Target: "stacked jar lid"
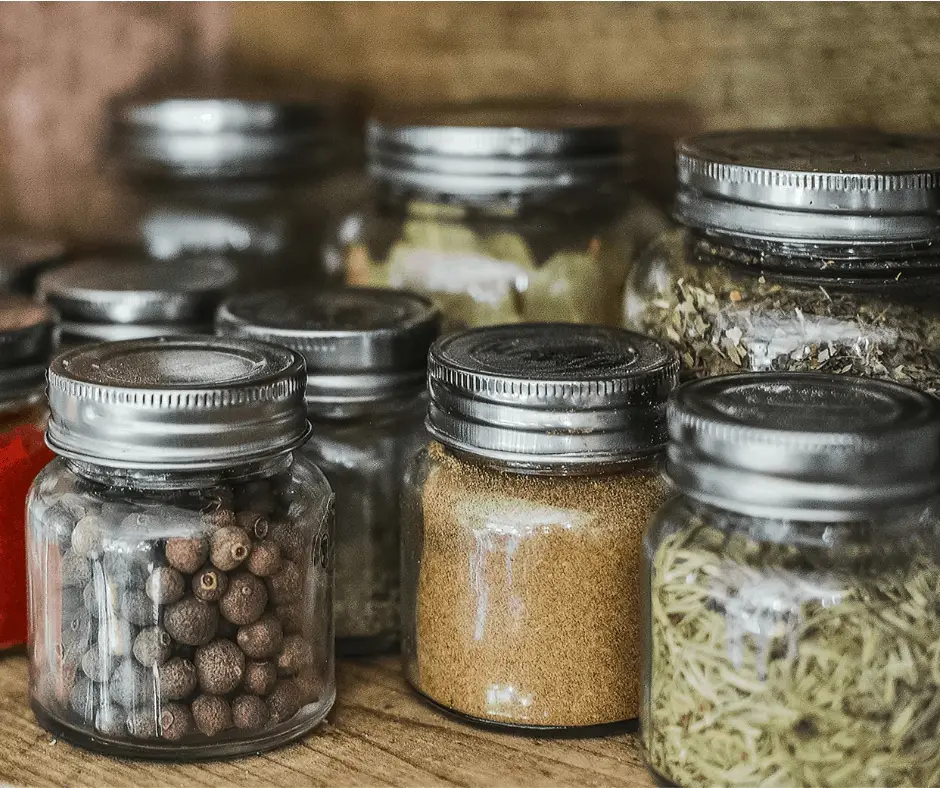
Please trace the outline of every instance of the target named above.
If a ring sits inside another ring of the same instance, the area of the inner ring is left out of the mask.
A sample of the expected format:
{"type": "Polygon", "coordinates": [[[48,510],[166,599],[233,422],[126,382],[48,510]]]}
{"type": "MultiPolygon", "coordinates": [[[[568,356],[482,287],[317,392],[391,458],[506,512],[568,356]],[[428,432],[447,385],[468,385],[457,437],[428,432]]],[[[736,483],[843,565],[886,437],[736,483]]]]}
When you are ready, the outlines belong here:
{"type": "Polygon", "coordinates": [[[36,279],[41,273],[63,263],[67,252],[65,245],[58,240],[22,235],[0,235],[0,290],[29,294],[33,292],[36,279]]]}

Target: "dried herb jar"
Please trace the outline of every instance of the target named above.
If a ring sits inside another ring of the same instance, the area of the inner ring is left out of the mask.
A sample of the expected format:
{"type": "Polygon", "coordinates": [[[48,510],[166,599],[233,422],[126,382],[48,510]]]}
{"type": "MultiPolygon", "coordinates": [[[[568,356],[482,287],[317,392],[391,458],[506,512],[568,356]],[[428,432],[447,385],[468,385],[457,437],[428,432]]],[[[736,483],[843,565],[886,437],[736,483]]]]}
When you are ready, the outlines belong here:
{"type": "Polygon", "coordinates": [[[105,343],[83,347],[56,357],[48,372],[48,444],[58,456],[35,480],[28,502],[28,552],[31,614],[30,697],[37,719],[49,732],[81,746],[115,756],[183,760],[241,755],[275,747],[303,735],[324,718],[335,698],[332,620],[332,493],[320,471],[297,452],[310,433],[303,406],[305,371],[302,358],[290,350],[260,343],[208,337],[181,337],[105,343]]]}
{"type": "Polygon", "coordinates": [[[116,259],[104,257],[79,260],[42,275],[37,282],[37,297],[54,306],[61,317],[58,342],[63,349],[94,342],[145,338],[169,335],[211,333],[215,310],[225,294],[233,288],[237,275],[235,267],[223,259],[201,259],[161,262],[123,256],[116,259]]]}
{"type": "Polygon", "coordinates": [[[398,644],[400,623],[400,498],[406,464],[427,441],[424,427],[427,351],[439,332],[439,314],[429,301],[411,294],[364,288],[347,288],[312,292],[271,292],[231,299],[220,308],[217,322],[220,333],[254,337],[290,347],[303,355],[307,363],[306,404],[314,432],[301,452],[322,469],[336,494],[335,591],[335,630],[338,653],[356,655],[384,652],[398,644]]]}
{"type": "Polygon", "coordinates": [[[940,290],[940,147],[938,139],[855,131],[750,131],[707,134],[680,142],[676,150],[680,186],[674,211],[684,229],[664,236],[649,248],[631,272],[625,294],[625,326],[668,340],[679,346],[687,376],[698,377],[742,371],[818,371],[855,374],[910,383],[933,393],[940,388],[938,297],[940,290]]]}
{"type": "Polygon", "coordinates": [[[372,119],[367,131],[368,168],[377,188],[372,208],[364,213],[357,231],[348,234],[346,273],[349,284],[407,289],[427,295],[441,308],[449,328],[534,321],[617,324],[621,290],[633,255],[663,227],[664,216],[630,187],[635,143],[620,114],[601,109],[544,108],[496,105],[384,111],[372,119]]]}
{"type": "Polygon", "coordinates": [[[422,696],[448,711],[478,722],[522,729],[591,732],[638,717],[640,688],[641,538],[644,527],[665,496],[658,472],[659,452],[665,441],[665,399],[677,380],[678,360],[665,344],[617,329],[553,323],[474,329],[436,342],[429,355],[429,430],[434,441],[411,465],[403,503],[403,653],[407,679],[422,696]]]}
{"type": "Polygon", "coordinates": [[[940,779],[935,733],[940,717],[937,647],[940,623],[935,594],[940,582],[935,496],[940,480],[940,405],[929,395],[890,382],[815,373],[771,373],[725,376],[686,384],[670,402],[667,471],[680,494],[665,506],[650,526],[644,548],[648,604],[644,676],[643,737],[649,764],[664,784],[686,788],[769,784],[831,787],[930,785],[940,779]]]}

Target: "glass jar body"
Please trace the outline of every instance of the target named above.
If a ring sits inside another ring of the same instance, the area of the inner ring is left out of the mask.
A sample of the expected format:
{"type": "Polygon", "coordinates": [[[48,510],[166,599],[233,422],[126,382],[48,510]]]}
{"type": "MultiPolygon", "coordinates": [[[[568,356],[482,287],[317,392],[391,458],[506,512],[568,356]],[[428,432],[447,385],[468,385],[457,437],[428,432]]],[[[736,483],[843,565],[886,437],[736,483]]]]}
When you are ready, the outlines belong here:
{"type": "Polygon", "coordinates": [[[335,698],[332,617],[332,494],[321,472],[303,458],[287,458],[220,473],[122,472],[56,459],[36,479],[28,500],[28,555],[30,590],[30,697],[41,725],[74,743],[112,755],[184,760],[242,755],[277,746],[304,734],[324,718],[335,698]]]}
{"type": "Polygon", "coordinates": [[[599,186],[591,192],[562,190],[549,194],[467,200],[422,194],[404,194],[379,187],[371,211],[363,216],[358,235],[346,239],[346,277],[349,284],[412,290],[430,297],[438,304],[450,328],[521,322],[617,323],[620,296],[628,269],[637,251],[665,227],[665,216],[643,197],[599,186]]]}
{"type": "Polygon", "coordinates": [[[619,471],[576,476],[528,475],[458,457],[434,442],[412,464],[403,500],[402,633],[406,678],[419,693],[444,709],[488,724],[539,729],[580,729],[625,722],[639,716],[641,598],[639,582],[642,531],[663,497],[662,483],[651,458],[619,471]]]}
{"type": "Polygon", "coordinates": [[[335,630],[338,652],[342,655],[362,655],[386,652],[398,645],[400,624],[400,497],[406,466],[426,440],[424,421],[426,402],[423,396],[416,397],[393,405],[374,403],[367,414],[327,419],[320,413],[308,411],[315,430],[302,452],[323,471],[336,495],[335,586],[335,630]]]}
{"type": "Polygon", "coordinates": [[[686,376],[701,377],[744,371],[817,371],[855,374],[907,383],[933,393],[940,391],[940,310],[937,300],[940,289],[940,259],[912,250],[879,251],[847,250],[794,249],[788,252],[762,250],[758,243],[742,247],[742,241],[705,235],[689,230],[675,230],[660,237],[647,248],[628,278],[624,300],[625,326],[674,343],[680,351],[686,376]]]}
{"type": "Polygon", "coordinates": [[[761,519],[739,515],[680,496],[671,500],[652,522],[644,544],[644,576],[647,592],[642,733],[649,765],[665,784],[687,787],[778,784],[791,786],[928,785],[940,780],[940,759],[933,738],[940,716],[936,659],[940,620],[934,599],[940,578],[935,539],[936,513],[925,506],[877,515],[867,522],[823,523],[761,519]]]}

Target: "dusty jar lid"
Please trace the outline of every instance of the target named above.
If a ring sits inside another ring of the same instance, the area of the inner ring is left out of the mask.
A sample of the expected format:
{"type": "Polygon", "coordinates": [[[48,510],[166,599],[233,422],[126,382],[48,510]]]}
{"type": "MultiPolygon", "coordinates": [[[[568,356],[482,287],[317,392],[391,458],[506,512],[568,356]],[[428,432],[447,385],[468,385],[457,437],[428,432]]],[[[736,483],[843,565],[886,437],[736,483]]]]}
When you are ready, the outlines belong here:
{"type": "Polygon", "coordinates": [[[17,295],[2,295],[0,299],[0,407],[41,393],[47,364],[52,351],[55,323],[55,313],[48,306],[36,303],[26,297],[17,295]]]}
{"type": "Polygon", "coordinates": [[[281,454],[302,445],[309,432],[303,401],[305,372],[303,358],[288,349],[246,340],[202,336],[136,340],[90,345],[56,356],[48,371],[48,396],[51,413],[47,431],[47,443],[57,454],[105,466],[132,469],[202,469],[221,468],[281,454]]]}
{"type": "Polygon", "coordinates": [[[678,380],[679,357],[665,344],[633,332],[598,326],[559,324],[519,324],[474,329],[440,339],[430,350],[428,374],[430,399],[428,426],[431,435],[452,449],[514,465],[551,470],[569,466],[620,463],[659,450],[666,441],[665,402],[678,380]]]}
{"type": "Polygon", "coordinates": [[[633,170],[635,140],[621,113],[610,107],[496,105],[484,106],[455,106],[390,109],[371,118],[367,130],[368,169],[375,178],[403,188],[445,195],[482,196],[541,191],[599,183],[629,181],[633,170]]]}
{"type": "Polygon", "coordinates": [[[940,403],[932,397],[899,384],[849,376],[808,373],[765,373],[722,376],[682,385],[669,402],[669,440],[667,470],[677,487],[697,499],[746,514],[782,519],[799,517],[830,521],[849,520],[882,510],[924,501],[940,488],[940,403]]]}
{"type": "Polygon", "coordinates": [[[312,406],[383,400],[421,391],[425,386],[428,349],[441,330],[439,311],[426,299],[407,293],[383,289],[357,288],[340,288],[311,291],[272,291],[229,299],[220,307],[217,317],[217,330],[223,334],[247,336],[289,347],[302,355],[307,363],[307,403],[312,406]]]}
{"type": "Polygon", "coordinates": [[[276,100],[253,94],[218,96],[182,93],[152,98],[136,98],[116,104],[112,114],[111,150],[125,171],[147,174],[163,173],[184,177],[212,177],[267,175],[302,171],[324,164],[331,156],[334,117],[327,107],[309,99],[291,98],[276,100]]]}
{"type": "Polygon", "coordinates": [[[211,324],[214,311],[225,293],[237,278],[237,269],[226,260],[213,258],[178,261],[129,260],[113,261],[93,259],[72,263],[40,276],[36,295],[56,307],[64,320],[95,323],[134,324],[211,324]]]}
{"type": "Polygon", "coordinates": [[[675,205],[675,217],[684,224],[704,231],[784,243],[859,244],[871,245],[926,242],[940,237],[940,137],[847,130],[770,130],[708,133],[679,141],[676,149],[679,189],[675,205]]]}
{"type": "Polygon", "coordinates": [[[56,239],[33,237],[24,235],[0,235],[0,288],[17,292],[27,293],[32,291],[36,276],[43,271],[63,261],[67,251],[65,245],[56,239]]]}

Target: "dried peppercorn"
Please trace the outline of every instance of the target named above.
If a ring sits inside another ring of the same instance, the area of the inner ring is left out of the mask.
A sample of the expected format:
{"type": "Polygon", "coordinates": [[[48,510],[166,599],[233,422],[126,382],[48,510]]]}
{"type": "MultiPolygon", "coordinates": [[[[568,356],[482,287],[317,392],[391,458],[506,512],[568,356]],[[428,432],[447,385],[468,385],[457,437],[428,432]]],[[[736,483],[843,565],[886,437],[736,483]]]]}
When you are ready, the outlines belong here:
{"type": "Polygon", "coordinates": [[[243,687],[246,691],[254,695],[263,696],[270,694],[277,682],[277,673],[276,666],[271,662],[250,662],[246,664],[243,687]]]}
{"type": "Polygon", "coordinates": [[[273,722],[279,724],[291,718],[298,712],[302,705],[300,689],[295,681],[288,679],[279,682],[267,699],[268,708],[273,722]]]}
{"type": "Polygon", "coordinates": [[[284,637],[280,621],[276,617],[268,615],[255,622],[238,630],[237,639],[238,645],[249,659],[261,660],[277,656],[280,652],[284,644],[284,637]]]}
{"type": "Polygon", "coordinates": [[[193,594],[199,599],[206,602],[215,602],[222,598],[228,588],[228,577],[222,570],[210,565],[206,565],[194,574],[191,583],[193,594]]]}
{"type": "Polygon", "coordinates": [[[172,702],[162,704],[160,708],[159,719],[160,736],[167,740],[176,741],[193,732],[196,728],[194,716],[186,705],[180,703],[172,702]]]}
{"type": "Polygon", "coordinates": [[[273,575],[280,571],[282,564],[280,549],[274,542],[266,541],[255,545],[245,564],[245,568],[254,575],[261,577],[265,577],[273,575]]]}
{"type": "Polygon", "coordinates": [[[160,665],[158,672],[158,687],[161,698],[169,700],[181,700],[186,698],[194,692],[198,684],[197,672],[194,664],[188,660],[180,657],[175,657],[160,665]]]}
{"type": "Polygon", "coordinates": [[[145,590],[148,597],[154,602],[161,605],[173,604],[183,597],[186,585],[184,575],[177,569],[167,566],[161,566],[153,570],[146,582],[145,590]]]}
{"type": "Polygon", "coordinates": [[[246,531],[236,526],[229,526],[218,530],[212,535],[210,549],[210,559],[215,566],[224,571],[229,571],[239,566],[249,555],[252,545],[250,537],[246,531]]]}
{"type": "Polygon", "coordinates": [[[288,560],[283,562],[282,567],[278,573],[266,579],[268,591],[275,604],[279,605],[292,602],[301,595],[303,588],[303,579],[302,575],[295,562],[288,560]]]}
{"type": "Polygon", "coordinates": [[[194,660],[200,687],[207,694],[224,695],[236,689],[244,677],[246,659],[244,654],[234,642],[222,639],[218,639],[197,649],[194,660]]]}
{"type": "Polygon", "coordinates": [[[207,540],[200,537],[194,538],[172,538],[167,540],[165,551],[166,558],[169,564],[185,574],[191,574],[195,572],[205,563],[209,556],[209,544],[207,540]]]}
{"type": "Polygon", "coordinates": [[[254,695],[243,695],[236,697],[232,702],[231,707],[232,723],[239,729],[252,731],[261,729],[267,725],[270,715],[268,707],[264,700],[254,695]]]}
{"type": "Polygon", "coordinates": [[[167,631],[159,627],[150,627],[142,630],[135,639],[133,647],[133,653],[138,662],[145,667],[151,667],[161,665],[168,660],[172,653],[172,639],[167,631]]]}
{"type": "Polygon", "coordinates": [[[264,582],[248,572],[241,572],[231,577],[228,589],[219,602],[219,609],[222,615],[229,621],[239,626],[245,626],[251,624],[260,618],[268,602],[268,593],[264,582]]]}
{"type": "Polygon", "coordinates": [[[232,726],[232,708],[227,700],[216,695],[204,694],[193,700],[192,711],[196,727],[206,736],[213,737],[226,730],[232,726]]]}
{"type": "Polygon", "coordinates": [[[210,642],[217,632],[219,620],[218,611],[215,606],[191,597],[186,597],[167,609],[164,619],[164,626],[173,638],[184,645],[200,646],[210,642]]]}

